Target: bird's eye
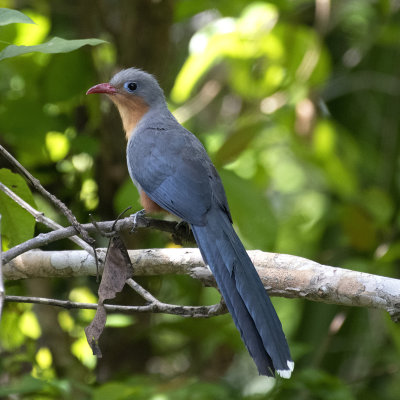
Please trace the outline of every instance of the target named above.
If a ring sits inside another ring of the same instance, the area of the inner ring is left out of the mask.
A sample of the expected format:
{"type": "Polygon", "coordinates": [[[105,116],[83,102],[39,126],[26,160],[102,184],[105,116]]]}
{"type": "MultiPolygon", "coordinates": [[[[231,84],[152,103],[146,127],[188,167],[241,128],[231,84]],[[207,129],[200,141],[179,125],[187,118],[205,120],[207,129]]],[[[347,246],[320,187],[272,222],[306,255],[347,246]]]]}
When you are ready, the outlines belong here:
{"type": "Polygon", "coordinates": [[[135,82],[126,82],[124,85],[125,89],[126,89],[130,92],[132,92],[136,90],[137,88],[137,83],[135,82]]]}

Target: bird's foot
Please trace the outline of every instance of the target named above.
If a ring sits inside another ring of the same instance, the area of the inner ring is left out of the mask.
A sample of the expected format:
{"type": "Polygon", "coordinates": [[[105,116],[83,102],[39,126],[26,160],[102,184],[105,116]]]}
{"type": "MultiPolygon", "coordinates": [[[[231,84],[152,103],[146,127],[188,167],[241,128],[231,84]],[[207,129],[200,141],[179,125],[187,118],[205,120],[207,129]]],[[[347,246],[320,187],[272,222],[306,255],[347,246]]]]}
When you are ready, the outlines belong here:
{"type": "Polygon", "coordinates": [[[176,232],[183,232],[187,234],[189,234],[190,230],[190,228],[189,224],[185,221],[182,220],[176,224],[175,228],[174,228],[176,232]]]}
{"type": "Polygon", "coordinates": [[[172,234],[173,242],[177,244],[182,245],[186,243],[194,242],[194,238],[191,231],[190,226],[186,221],[179,221],[181,222],[177,223],[174,229],[176,231],[172,234]]]}
{"type": "Polygon", "coordinates": [[[130,218],[132,218],[132,227],[130,231],[132,233],[134,233],[138,227],[142,227],[147,226],[147,223],[144,217],[146,213],[144,209],[141,210],[131,215],[130,218]]]}

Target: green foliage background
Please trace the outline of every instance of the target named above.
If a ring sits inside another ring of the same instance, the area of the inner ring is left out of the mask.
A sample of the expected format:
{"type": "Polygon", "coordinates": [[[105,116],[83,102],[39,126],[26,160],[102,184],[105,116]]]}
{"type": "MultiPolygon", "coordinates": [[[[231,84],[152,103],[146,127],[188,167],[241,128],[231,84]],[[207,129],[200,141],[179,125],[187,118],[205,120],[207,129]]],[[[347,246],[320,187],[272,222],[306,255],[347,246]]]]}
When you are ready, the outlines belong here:
{"type": "MultiPolygon", "coordinates": [[[[106,98],[84,96],[92,84],[107,81],[117,68],[135,66],[156,74],[165,90],[171,109],[204,143],[222,175],[236,227],[247,248],[294,254],[324,263],[399,278],[400,238],[399,234],[400,174],[399,100],[400,88],[400,12],[396,1],[258,1],[98,1],[0,0],[0,6],[22,11],[37,24],[16,23],[0,26],[0,51],[8,45],[38,46],[56,37],[67,39],[99,38],[109,43],[62,54],[32,53],[0,61],[0,142],[35,176],[70,207],[82,223],[93,213],[99,219],[112,219],[129,204],[139,210],[138,196],[128,177],[125,162],[125,145],[118,115],[106,98]]],[[[101,341],[104,359],[96,361],[86,343],[83,330],[94,315],[89,311],[62,311],[49,307],[7,303],[0,328],[0,397],[31,399],[274,399],[398,399],[400,395],[400,330],[382,311],[347,308],[298,300],[274,299],[297,365],[291,381],[259,378],[228,315],[206,320],[194,320],[162,315],[112,315],[101,341]]],[[[7,293],[96,302],[96,285],[93,279],[73,278],[66,280],[34,280],[27,282],[7,282],[7,293]]],[[[164,301],[179,304],[211,304],[219,300],[218,293],[186,277],[153,277],[140,282],[164,301]]],[[[168,237],[149,232],[125,238],[130,248],[162,247],[171,245],[168,237]]],[[[4,219],[5,248],[32,235],[32,221],[22,230],[4,219]]],[[[41,196],[26,194],[28,201],[60,223],[66,222],[41,196]]],[[[0,178],[5,185],[24,185],[2,168],[0,178]]],[[[137,304],[141,301],[128,290],[119,297],[119,303],[137,304]]],[[[54,243],[47,249],[72,249],[73,243],[54,243]]],[[[2,209],[10,206],[0,197],[2,209]]],[[[11,167],[0,159],[0,168],[11,167]]],[[[36,235],[45,228],[36,225],[36,235]]]]}

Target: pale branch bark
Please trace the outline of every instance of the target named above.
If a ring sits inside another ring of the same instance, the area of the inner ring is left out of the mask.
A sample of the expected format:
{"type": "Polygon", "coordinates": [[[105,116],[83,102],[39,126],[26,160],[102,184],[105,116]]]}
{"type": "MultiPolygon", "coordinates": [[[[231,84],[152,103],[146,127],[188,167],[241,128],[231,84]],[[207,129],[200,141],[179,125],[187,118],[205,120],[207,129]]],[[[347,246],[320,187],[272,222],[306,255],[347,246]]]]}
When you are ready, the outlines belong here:
{"type": "MultiPolygon", "coordinates": [[[[264,285],[270,295],[291,298],[305,298],[309,300],[340,305],[367,307],[383,309],[389,312],[394,321],[398,321],[400,317],[400,280],[334,267],[319,264],[310,260],[295,256],[255,251],[250,251],[249,254],[253,261],[264,285]]],[[[15,279],[45,277],[63,277],[95,275],[96,269],[93,258],[84,251],[54,251],[50,252],[32,251],[20,256],[3,267],[3,274],[5,279],[15,279]]],[[[134,276],[142,276],[172,274],[186,274],[209,286],[215,286],[215,282],[209,269],[205,267],[198,249],[150,249],[146,250],[132,250],[128,251],[134,270],[134,276]]],[[[105,249],[98,249],[99,259],[105,260],[105,249]]]]}
{"type": "MultiPolygon", "coordinates": [[[[227,312],[226,308],[223,303],[220,303],[209,306],[186,306],[174,305],[163,303],[155,299],[155,301],[143,306],[128,306],[122,305],[104,304],[106,310],[111,312],[140,313],[163,313],[176,315],[184,317],[202,318],[206,318],[223,314],[227,312]]],[[[30,303],[60,307],[68,309],[89,309],[96,310],[98,305],[93,303],[83,303],[54,299],[37,297],[11,296],[7,295],[4,300],[7,302],[11,302],[30,303]]]]}
{"type": "MultiPolygon", "coordinates": [[[[63,226],[57,223],[51,219],[45,216],[44,213],[40,212],[26,202],[6,186],[0,182],[0,190],[4,193],[33,216],[38,223],[41,223],[50,228],[56,230],[64,228],[63,226]]],[[[72,236],[68,238],[79,246],[93,255],[93,248],[89,245],[83,240],[77,236],[72,236]]]]}
{"type": "Polygon", "coordinates": [[[77,234],[78,232],[86,243],[93,245],[94,243],[94,239],[90,237],[88,233],[77,220],[70,209],[60,200],[55,196],[46,190],[41,184],[39,180],[29,173],[4,147],[0,145],[0,154],[11,163],[22,176],[40,193],[59,209],[63,213],[70,223],[76,230],[77,234]]]}
{"type": "MultiPolygon", "coordinates": [[[[167,233],[171,233],[174,240],[179,244],[186,242],[194,241],[190,231],[189,233],[182,224],[172,221],[167,221],[145,217],[138,218],[136,227],[133,220],[130,216],[120,220],[115,224],[114,231],[119,232],[125,230],[130,230],[133,228],[145,228],[156,229],[167,233]]],[[[30,250],[36,249],[58,240],[65,239],[77,235],[74,226],[69,227],[61,228],[48,233],[43,233],[14,247],[3,253],[2,258],[4,265],[16,257],[30,250]]],[[[82,225],[84,229],[91,233],[95,233],[99,229],[105,232],[110,232],[115,221],[96,222],[97,228],[91,223],[82,225]]]]}

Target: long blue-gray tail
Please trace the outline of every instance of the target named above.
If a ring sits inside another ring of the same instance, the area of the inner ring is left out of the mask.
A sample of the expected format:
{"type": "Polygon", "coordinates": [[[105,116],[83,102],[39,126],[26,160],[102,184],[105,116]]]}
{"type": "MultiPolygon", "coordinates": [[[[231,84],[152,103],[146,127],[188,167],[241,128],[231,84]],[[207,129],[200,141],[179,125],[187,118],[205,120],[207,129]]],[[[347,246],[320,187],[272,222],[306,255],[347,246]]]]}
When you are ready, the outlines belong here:
{"type": "Polygon", "coordinates": [[[204,260],[208,264],[212,271],[229,311],[242,338],[261,375],[274,376],[275,371],[284,378],[289,378],[294,366],[280,321],[257,273],[243,245],[234,230],[226,214],[217,207],[213,208],[207,213],[207,222],[205,226],[192,226],[194,235],[204,260]]]}

